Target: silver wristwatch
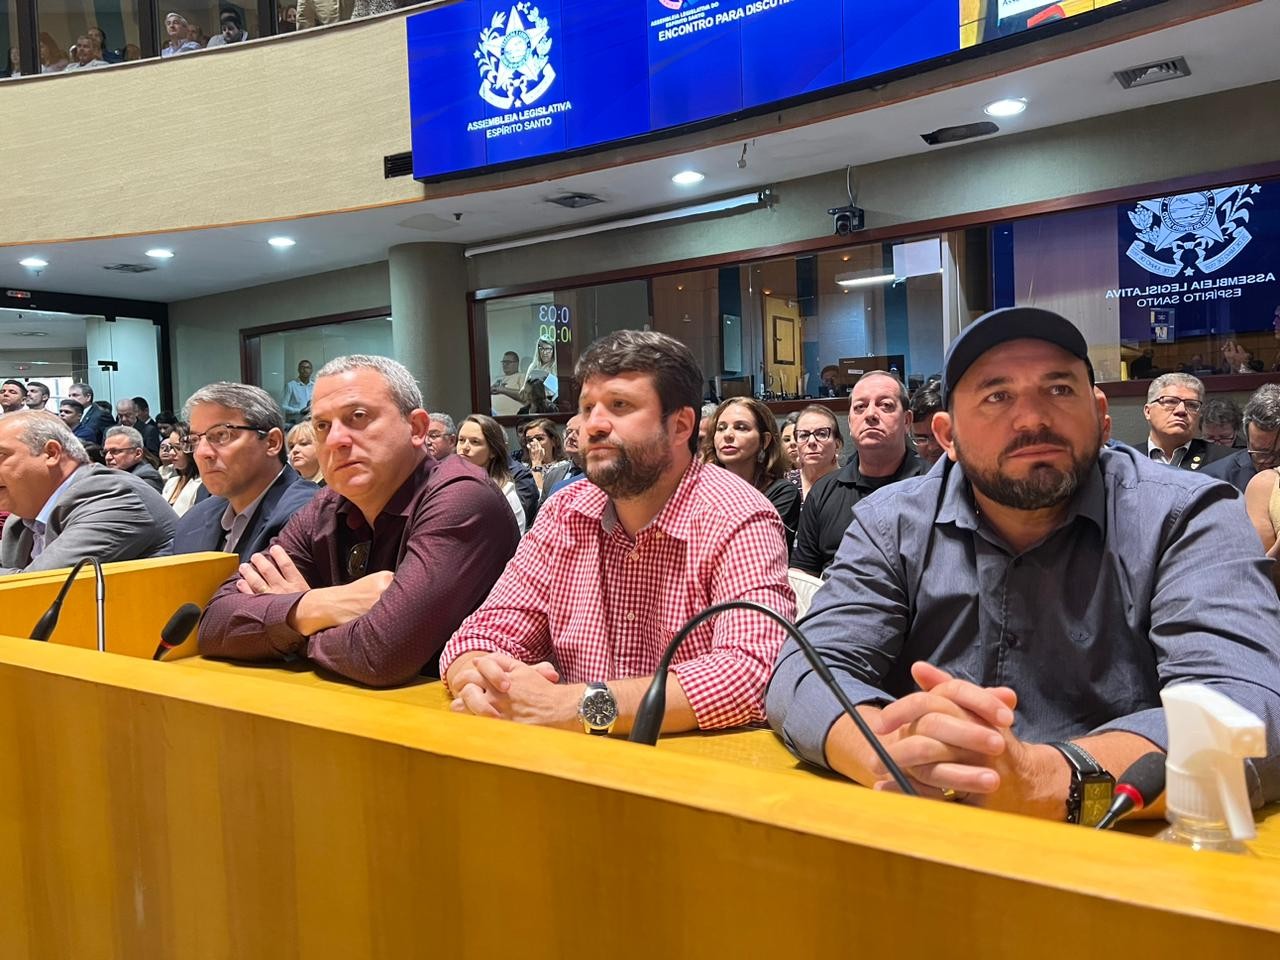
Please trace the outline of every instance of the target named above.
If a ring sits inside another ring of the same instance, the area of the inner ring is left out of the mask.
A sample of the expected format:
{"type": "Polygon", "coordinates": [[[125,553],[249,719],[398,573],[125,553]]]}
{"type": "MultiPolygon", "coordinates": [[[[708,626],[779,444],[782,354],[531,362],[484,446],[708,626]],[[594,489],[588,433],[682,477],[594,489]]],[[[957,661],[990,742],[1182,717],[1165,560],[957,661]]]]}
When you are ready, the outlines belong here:
{"type": "Polygon", "coordinates": [[[587,684],[580,702],[578,714],[586,733],[603,736],[609,734],[617,719],[618,713],[616,701],[608,686],[600,681],[587,684]]]}

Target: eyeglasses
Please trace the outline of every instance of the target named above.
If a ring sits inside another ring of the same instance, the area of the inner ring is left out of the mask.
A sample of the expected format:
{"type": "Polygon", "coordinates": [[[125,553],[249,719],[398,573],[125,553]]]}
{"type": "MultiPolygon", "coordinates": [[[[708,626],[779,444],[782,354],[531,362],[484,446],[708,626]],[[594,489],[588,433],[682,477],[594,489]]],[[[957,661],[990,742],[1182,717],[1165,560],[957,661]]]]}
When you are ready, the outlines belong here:
{"type": "Polygon", "coordinates": [[[141,447],[132,445],[123,447],[111,448],[104,448],[102,452],[105,459],[112,459],[122,454],[132,451],[140,450],[141,447]]]}
{"type": "Polygon", "coordinates": [[[831,439],[834,432],[832,427],[823,427],[812,430],[797,430],[794,435],[795,441],[801,444],[808,442],[811,438],[820,442],[825,442],[831,439]]]}
{"type": "Polygon", "coordinates": [[[349,550],[346,559],[346,570],[349,577],[356,579],[363,578],[366,574],[371,548],[371,542],[367,541],[353,545],[349,550]]]}
{"type": "Polygon", "coordinates": [[[181,444],[176,445],[170,442],[162,442],[159,448],[160,452],[179,452],[181,444]]]}
{"type": "Polygon", "coordinates": [[[1198,413],[1201,409],[1203,405],[1203,401],[1191,399],[1186,399],[1169,396],[1162,396],[1150,401],[1165,409],[1171,411],[1175,410],[1179,405],[1184,405],[1189,413],[1198,413]]]}
{"type": "Polygon", "coordinates": [[[1280,449],[1272,448],[1274,449],[1262,450],[1247,449],[1247,452],[1256,464],[1262,465],[1271,464],[1280,464],[1280,449]]]}
{"type": "Polygon", "coordinates": [[[207,440],[212,447],[219,448],[229,445],[235,437],[237,431],[246,431],[255,433],[260,437],[266,438],[269,431],[245,425],[225,424],[218,424],[201,434],[191,433],[183,437],[181,443],[181,451],[185,453],[193,453],[202,439],[207,440]]]}

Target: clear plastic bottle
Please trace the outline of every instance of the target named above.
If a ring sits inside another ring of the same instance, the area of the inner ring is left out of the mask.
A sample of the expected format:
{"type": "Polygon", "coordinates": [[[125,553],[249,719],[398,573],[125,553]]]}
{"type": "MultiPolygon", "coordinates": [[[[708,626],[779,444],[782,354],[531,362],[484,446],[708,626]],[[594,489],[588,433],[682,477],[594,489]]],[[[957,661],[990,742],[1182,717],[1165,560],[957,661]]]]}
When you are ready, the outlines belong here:
{"type": "Polygon", "coordinates": [[[1161,690],[1168,729],[1166,808],[1170,826],[1159,835],[1160,840],[1198,850],[1250,854],[1243,841],[1257,836],[1244,775],[1244,758],[1266,755],[1265,728],[1259,718],[1215,690],[1201,684],[1183,683],[1161,690]]]}

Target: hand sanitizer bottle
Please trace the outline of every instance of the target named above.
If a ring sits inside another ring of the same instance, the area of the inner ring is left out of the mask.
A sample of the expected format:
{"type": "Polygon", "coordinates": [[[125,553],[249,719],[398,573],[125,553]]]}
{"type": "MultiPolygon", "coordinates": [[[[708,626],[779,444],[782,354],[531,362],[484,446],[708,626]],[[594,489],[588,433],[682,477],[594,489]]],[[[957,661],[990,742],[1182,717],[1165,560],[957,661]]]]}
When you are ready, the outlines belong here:
{"type": "Polygon", "coordinates": [[[1243,758],[1266,756],[1266,732],[1261,719],[1215,690],[1199,683],[1181,683],[1161,690],[1168,729],[1166,808],[1170,825],[1158,839],[1196,849],[1236,853],[1250,853],[1242,842],[1257,836],[1244,774],[1243,758]]]}

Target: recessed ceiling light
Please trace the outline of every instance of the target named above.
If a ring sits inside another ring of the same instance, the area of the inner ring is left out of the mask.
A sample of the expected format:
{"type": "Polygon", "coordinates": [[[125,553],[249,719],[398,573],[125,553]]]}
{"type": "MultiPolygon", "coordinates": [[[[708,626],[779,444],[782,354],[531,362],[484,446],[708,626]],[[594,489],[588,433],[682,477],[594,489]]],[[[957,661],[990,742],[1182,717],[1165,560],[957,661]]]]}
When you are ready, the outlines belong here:
{"type": "Polygon", "coordinates": [[[19,261],[19,264],[24,267],[34,269],[40,269],[48,266],[48,262],[38,257],[28,257],[19,261]]]}
{"type": "Polygon", "coordinates": [[[291,238],[282,236],[268,238],[268,244],[278,249],[284,249],[289,248],[295,245],[296,241],[291,238]]]}
{"type": "Polygon", "coordinates": [[[156,259],[169,259],[174,257],[174,251],[164,248],[153,248],[146,251],[146,256],[156,259]]]}
{"type": "Polygon", "coordinates": [[[685,170],[679,172],[672,176],[672,182],[678,185],[685,186],[690,186],[702,182],[705,178],[704,174],[693,170],[685,170]]]}
{"type": "Polygon", "coordinates": [[[997,118],[1006,118],[1016,116],[1024,112],[1028,106],[1025,98],[1005,98],[991,102],[984,107],[984,112],[989,116],[997,118]]]}

